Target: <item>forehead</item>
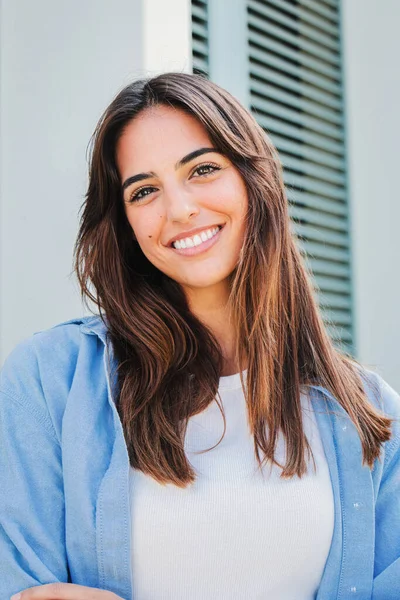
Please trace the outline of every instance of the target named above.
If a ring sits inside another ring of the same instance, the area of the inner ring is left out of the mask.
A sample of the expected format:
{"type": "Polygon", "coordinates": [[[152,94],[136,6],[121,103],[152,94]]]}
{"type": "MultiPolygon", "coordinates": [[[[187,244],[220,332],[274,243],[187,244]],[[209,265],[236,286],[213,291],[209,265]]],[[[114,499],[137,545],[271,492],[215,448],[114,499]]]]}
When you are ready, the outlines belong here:
{"type": "Polygon", "coordinates": [[[140,171],[156,170],[159,165],[171,162],[175,162],[188,153],[200,147],[212,145],[209,135],[201,123],[193,116],[178,108],[163,105],[159,105],[144,110],[125,127],[117,145],[117,163],[120,171],[124,172],[127,167],[140,171]]]}

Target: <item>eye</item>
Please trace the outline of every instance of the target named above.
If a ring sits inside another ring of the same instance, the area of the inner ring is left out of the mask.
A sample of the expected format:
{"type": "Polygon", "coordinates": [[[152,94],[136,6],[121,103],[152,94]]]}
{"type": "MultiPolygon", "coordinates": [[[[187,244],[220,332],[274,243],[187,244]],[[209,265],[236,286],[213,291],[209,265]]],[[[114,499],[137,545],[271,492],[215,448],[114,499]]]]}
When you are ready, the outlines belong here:
{"type": "MultiPolygon", "coordinates": [[[[198,173],[198,177],[205,177],[211,174],[216,171],[220,170],[221,168],[218,164],[210,163],[205,163],[200,165],[195,168],[192,174],[198,173]]],[[[146,198],[146,196],[150,195],[156,188],[152,186],[145,186],[135,191],[129,198],[128,202],[130,203],[137,202],[146,198]]]]}
{"type": "Polygon", "coordinates": [[[148,187],[142,187],[137,190],[130,196],[128,201],[131,202],[142,200],[151,193],[151,191],[157,189],[151,186],[146,186],[148,187]],[[143,193],[148,191],[151,190],[149,193],[143,193]]]}
{"type": "Polygon", "coordinates": [[[218,165],[213,163],[207,163],[197,166],[192,174],[199,173],[199,176],[206,176],[212,173],[221,169],[222,168],[218,165]],[[199,172],[203,170],[206,170],[206,172],[200,173],[199,172]]]}

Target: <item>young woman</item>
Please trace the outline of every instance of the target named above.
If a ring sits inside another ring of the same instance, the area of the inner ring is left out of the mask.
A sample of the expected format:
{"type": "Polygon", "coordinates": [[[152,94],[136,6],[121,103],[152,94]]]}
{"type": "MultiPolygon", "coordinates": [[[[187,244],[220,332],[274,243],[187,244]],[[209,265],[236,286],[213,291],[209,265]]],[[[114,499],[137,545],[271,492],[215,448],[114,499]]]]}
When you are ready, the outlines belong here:
{"type": "Polygon", "coordinates": [[[120,92],[100,120],[93,139],[89,185],[75,250],[75,267],[84,297],[95,301],[100,316],[78,318],[37,333],[18,345],[8,358],[2,371],[0,403],[0,599],[22,591],[21,599],[111,600],[220,599],[332,600],[338,598],[386,600],[400,597],[400,397],[380,378],[334,348],[324,328],[302,260],[292,237],[280,164],[272,144],[251,115],[229,93],[198,75],[170,73],[132,83],[120,92]]]}

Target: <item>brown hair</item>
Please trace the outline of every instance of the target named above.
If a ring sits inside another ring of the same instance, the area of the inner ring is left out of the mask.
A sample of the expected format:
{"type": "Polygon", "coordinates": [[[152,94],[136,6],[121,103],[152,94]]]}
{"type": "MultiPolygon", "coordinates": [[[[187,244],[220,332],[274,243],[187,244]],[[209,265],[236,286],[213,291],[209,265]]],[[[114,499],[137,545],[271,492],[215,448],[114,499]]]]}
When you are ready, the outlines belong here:
{"type": "Polygon", "coordinates": [[[279,159],[271,141],[249,112],[225,90],[201,76],[182,73],[165,73],[155,77],[132,82],[117,95],[99,121],[92,142],[88,189],[74,251],[75,267],[84,301],[88,298],[96,303],[100,316],[106,315],[108,331],[118,363],[118,386],[116,402],[125,435],[131,465],[163,483],[172,483],[182,488],[195,480],[195,473],[184,452],[184,437],[189,418],[205,409],[217,396],[222,364],[221,348],[210,330],[191,313],[181,287],[153,266],[139,248],[125,214],[115,155],[116,146],[124,127],[144,109],[160,104],[177,107],[191,114],[203,125],[215,147],[229,158],[243,177],[249,198],[246,235],[238,264],[231,277],[230,303],[236,332],[236,360],[241,372],[247,359],[247,382],[244,386],[250,427],[253,434],[255,452],[259,466],[268,460],[278,464],[274,456],[279,430],[285,438],[287,459],[282,471],[282,477],[302,476],[307,470],[306,456],[312,455],[302,424],[300,386],[318,384],[331,392],[355,424],[362,444],[364,462],[371,466],[380,453],[380,445],[390,438],[390,420],[379,413],[365,396],[359,364],[334,347],[325,330],[302,259],[291,233],[288,206],[279,159]]]}

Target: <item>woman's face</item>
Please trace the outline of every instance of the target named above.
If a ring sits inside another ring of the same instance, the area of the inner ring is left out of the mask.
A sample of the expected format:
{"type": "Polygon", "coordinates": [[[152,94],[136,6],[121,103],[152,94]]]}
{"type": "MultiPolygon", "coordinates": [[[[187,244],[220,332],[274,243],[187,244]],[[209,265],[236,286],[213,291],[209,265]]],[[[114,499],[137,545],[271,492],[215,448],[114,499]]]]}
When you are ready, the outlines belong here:
{"type": "Polygon", "coordinates": [[[163,105],[159,105],[143,111],[127,125],[117,145],[117,164],[121,180],[126,215],[141,249],[150,262],[158,269],[187,289],[203,288],[228,284],[228,278],[237,265],[245,234],[245,218],[248,201],[245,185],[240,173],[228,158],[215,150],[205,129],[194,117],[179,109],[163,105]]]}

